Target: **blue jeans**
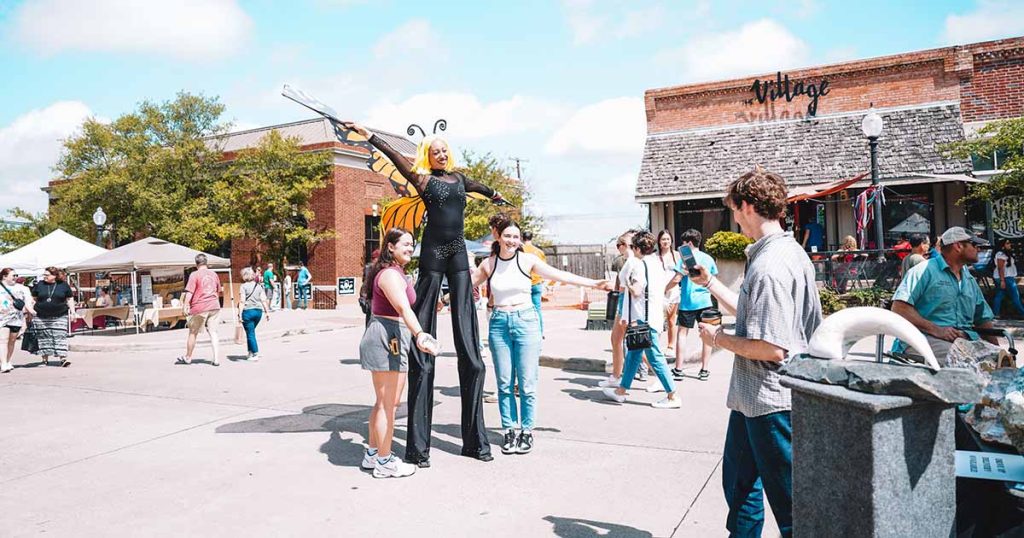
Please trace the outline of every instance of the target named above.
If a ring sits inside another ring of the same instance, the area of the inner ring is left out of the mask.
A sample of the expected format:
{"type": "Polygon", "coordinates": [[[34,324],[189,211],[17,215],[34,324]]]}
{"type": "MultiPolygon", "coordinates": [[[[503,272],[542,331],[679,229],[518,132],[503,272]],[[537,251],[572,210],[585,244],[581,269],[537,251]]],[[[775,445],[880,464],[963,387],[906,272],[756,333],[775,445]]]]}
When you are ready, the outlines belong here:
{"type": "Polygon", "coordinates": [[[298,307],[304,309],[308,308],[308,305],[310,300],[311,284],[298,284],[298,307]]]}
{"type": "Polygon", "coordinates": [[[729,420],[724,451],[722,483],[729,510],[726,526],[732,537],[760,537],[764,521],[763,491],[767,495],[782,536],[787,538],[792,536],[792,430],[790,411],[783,411],[757,417],[749,418],[736,411],[732,411],[729,420]]]}
{"type": "Polygon", "coordinates": [[[242,311],[242,325],[246,333],[247,347],[249,353],[258,353],[258,347],[256,339],[255,330],[262,317],[262,309],[246,309],[242,311]]]}
{"type": "Polygon", "coordinates": [[[620,386],[625,389],[629,389],[642,363],[642,358],[645,354],[647,359],[666,392],[670,393],[674,392],[674,383],[663,353],[660,349],[659,336],[659,331],[651,326],[652,347],[646,349],[626,350],[623,373],[620,382],[620,386]]]}
{"type": "Polygon", "coordinates": [[[1016,277],[1007,277],[1005,280],[1005,290],[1001,286],[1001,282],[997,277],[996,282],[996,292],[993,303],[994,314],[998,317],[1001,311],[1002,301],[1005,293],[1009,296],[1014,306],[1020,314],[1024,315],[1024,304],[1022,304],[1017,285],[1016,277]]]}
{"type": "Polygon", "coordinates": [[[539,283],[531,286],[531,298],[534,305],[537,310],[539,322],[539,327],[541,335],[543,335],[543,327],[542,304],[542,296],[544,287],[543,283],[539,283]]]}
{"type": "Polygon", "coordinates": [[[521,419],[521,428],[528,431],[534,427],[536,392],[541,344],[538,312],[533,307],[512,312],[493,311],[490,317],[488,339],[497,379],[499,411],[503,429],[518,427],[521,419]],[[520,401],[518,408],[513,388],[513,376],[518,380],[520,401]]]}

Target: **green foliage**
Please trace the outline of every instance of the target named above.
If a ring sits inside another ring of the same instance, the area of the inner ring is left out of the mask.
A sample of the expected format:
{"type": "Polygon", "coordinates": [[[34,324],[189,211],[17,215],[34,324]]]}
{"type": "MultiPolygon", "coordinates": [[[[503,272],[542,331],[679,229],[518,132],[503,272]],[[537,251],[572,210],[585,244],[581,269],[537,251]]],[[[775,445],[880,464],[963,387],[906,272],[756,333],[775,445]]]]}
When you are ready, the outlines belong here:
{"type": "Polygon", "coordinates": [[[826,316],[834,313],[846,307],[840,299],[839,294],[834,290],[827,288],[819,288],[819,297],[822,308],[822,313],[826,316]]]}
{"type": "Polygon", "coordinates": [[[870,306],[879,307],[883,301],[891,299],[893,292],[880,288],[872,287],[852,290],[841,296],[840,299],[847,307],[864,306],[870,306]]]}
{"type": "Polygon", "coordinates": [[[940,148],[947,157],[968,158],[974,155],[991,155],[997,151],[1005,152],[1005,161],[1000,162],[999,167],[1005,172],[991,176],[988,182],[971,184],[967,196],[960,202],[982,201],[993,200],[1012,195],[1024,195],[1024,117],[990,122],[979,130],[977,136],[968,140],[946,144],[940,148]]]}
{"type": "Polygon", "coordinates": [[[715,233],[705,241],[704,251],[717,260],[723,260],[746,261],[745,248],[754,241],[741,234],[728,231],[720,231],[715,233]]]}
{"type": "Polygon", "coordinates": [[[0,222],[0,253],[10,252],[34,241],[54,231],[57,227],[44,213],[34,214],[20,208],[16,207],[7,211],[10,221],[0,222]]]}
{"type": "MultiPolygon", "coordinates": [[[[323,152],[301,152],[299,139],[284,138],[276,131],[272,131],[262,139],[257,147],[241,151],[222,177],[214,183],[210,193],[212,205],[218,208],[218,217],[227,237],[244,237],[256,240],[258,247],[274,260],[282,260],[289,244],[312,245],[335,236],[332,230],[309,227],[315,216],[310,206],[313,193],[326,186],[331,167],[330,154],[323,152]]],[[[196,217],[195,222],[202,223],[201,219],[196,217]]]]}
{"type": "Polygon", "coordinates": [[[465,215],[465,238],[477,239],[490,233],[488,222],[491,216],[500,212],[508,213],[519,223],[523,230],[530,230],[536,235],[543,226],[542,218],[523,213],[523,209],[530,199],[530,193],[523,188],[523,183],[514,178],[510,169],[500,165],[497,159],[490,154],[479,156],[470,151],[463,151],[462,164],[459,170],[472,180],[482,183],[500,192],[513,207],[495,205],[490,203],[473,201],[467,204],[465,215]]]}

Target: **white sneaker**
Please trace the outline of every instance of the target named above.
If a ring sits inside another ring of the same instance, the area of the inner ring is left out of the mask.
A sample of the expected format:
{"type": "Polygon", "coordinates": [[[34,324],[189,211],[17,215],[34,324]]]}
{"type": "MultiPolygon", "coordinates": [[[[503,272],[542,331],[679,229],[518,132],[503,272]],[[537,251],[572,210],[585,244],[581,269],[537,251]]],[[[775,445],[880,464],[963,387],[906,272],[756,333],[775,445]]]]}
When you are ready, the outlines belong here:
{"type": "Polygon", "coordinates": [[[9,372],[13,370],[13,365],[11,364],[5,364],[7,365],[0,366],[0,373],[5,373],[9,372]]]}
{"type": "Polygon", "coordinates": [[[616,393],[616,387],[606,387],[602,389],[602,392],[607,399],[614,401],[618,403],[623,403],[626,399],[626,395],[621,395],[616,393]]]}
{"type": "Polygon", "coordinates": [[[603,388],[611,387],[616,388],[620,386],[621,378],[612,376],[609,376],[607,379],[603,380],[599,383],[598,387],[603,388]]]}
{"type": "Polygon", "coordinates": [[[649,393],[653,393],[664,392],[664,388],[659,380],[655,380],[646,387],[646,391],[649,393]]]}
{"type": "Polygon", "coordinates": [[[365,470],[372,470],[375,468],[376,458],[376,453],[372,455],[367,451],[365,449],[364,452],[360,467],[365,470]]]}
{"type": "Polygon", "coordinates": [[[249,356],[248,361],[258,362],[260,359],[259,355],[257,354],[253,354],[249,356]]]}
{"type": "Polygon", "coordinates": [[[402,462],[402,460],[392,454],[386,463],[382,463],[375,457],[373,473],[374,478],[398,478],[410,476],[415,473],[417,469],[416,465],[402,462]]]}
{"type": "Polygon", "coordinates": [[[679,398],[672,399],[666,398],[657,402],[651,403],[652,407],[662,409],[677,409],[681,407],[681,403],[679,398]]]}

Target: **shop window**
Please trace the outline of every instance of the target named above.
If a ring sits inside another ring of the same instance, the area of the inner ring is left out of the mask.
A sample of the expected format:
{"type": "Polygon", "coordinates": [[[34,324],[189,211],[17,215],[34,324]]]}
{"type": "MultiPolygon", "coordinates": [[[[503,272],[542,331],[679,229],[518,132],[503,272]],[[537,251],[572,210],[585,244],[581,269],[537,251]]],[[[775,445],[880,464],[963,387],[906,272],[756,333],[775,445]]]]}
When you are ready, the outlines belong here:
{"type": "Polygon", "coordinates": [[[363,257],[364,263],[368,263],[371,258],[372,251],[380,247],[380,216],[364,216],[364,250],[363,257]]]}
{"type": "Polygon", "coordinates": [[[729,213],[719,198],[715,199],[693,200],[678,200],[674,202],[674,222],[673,237],[674,243],[678,244],[680,235],[686,230],[693,229],[699,230],[705,240],[716,232],[723,230],[729,230],[729,213]]]}
{"type": "Polygon", "coordinates": [[[1008,158],[1008,153],[1004,150],[1000,149],[990,154],[976,154],[971,156],[972,163],[972,167],[975,172],[994,171],[1000,171],[1008,158]]]}
{"type": "MultiPolygon", "coordinates": [[[[883,215],[884,237],[886,245],[890,247],[897,242],[904,236],[915,234],[923,234],[933,237],[936,231],[933,229],[934,211],[933,195],[931,185],[917,185],[895,186],[886,189],[886,203],[883,207],[883,215]]],[[[874,248],[873,223],[869,228],[865,238],[869,248],[874,248]]]]}

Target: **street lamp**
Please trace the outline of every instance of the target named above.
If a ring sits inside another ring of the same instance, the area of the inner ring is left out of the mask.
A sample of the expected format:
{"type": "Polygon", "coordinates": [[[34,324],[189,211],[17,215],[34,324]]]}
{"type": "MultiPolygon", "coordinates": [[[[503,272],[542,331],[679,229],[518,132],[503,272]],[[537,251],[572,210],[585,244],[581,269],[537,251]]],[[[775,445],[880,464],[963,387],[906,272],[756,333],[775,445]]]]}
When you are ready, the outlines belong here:
{"type": "Polygon", "coordinates": [[[884,242],[882,216],[881,193],[878,188],[879,184],[877,156],[878,139],[883,131],[883,120],[874,109],[872,104],[862,122],[862,131],[869,141],[871,166],[871,183],[875,190],[875,197],[874,204],[876,245],[879,261],[884,260],[884,242]]]}
{"type": "Polygon", "coordinates": [[[103,246],[102,241],[102,234],[104,225],[107,219],[107,215],[103,211],[101,207],[97,207],[97,208],[93,215],[92,214],[93,221],[96,226],[97,234],[96,244],[101,247],[103,246]]]}

